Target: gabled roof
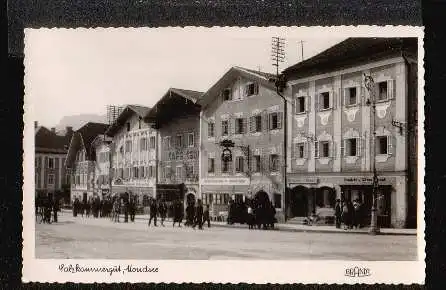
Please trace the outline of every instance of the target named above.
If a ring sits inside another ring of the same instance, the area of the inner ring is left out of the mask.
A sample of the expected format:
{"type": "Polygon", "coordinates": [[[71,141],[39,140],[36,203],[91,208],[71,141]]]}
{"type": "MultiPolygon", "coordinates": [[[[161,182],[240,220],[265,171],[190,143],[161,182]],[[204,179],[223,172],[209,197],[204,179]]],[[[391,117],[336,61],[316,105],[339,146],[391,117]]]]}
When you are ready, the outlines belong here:
{"type": "Polygon", "coordinates": [[[169,88],[165,94],[161,98],[145,116],[145,120],[148,122],[154,122],[156,126],[155,127],[159,128],[162,124],[171,120],[174,118],[178,118],[185,115],[195,114],[199,115],[201,107],[198,103],[199,100],[204,93],[196,91],[174,88],[169,88]]]}
{"type": "Polygon", "coordinates": [[[144,106],[138,105],[127,105],[114,122],[108,129],[106,133],[109,136],[114,136],[118,131],[133,114],[135,114],[140,117],[143,118],[148,114],[151,109],[152,108],[144,106]]]}
{"type": "Polygon", "coordinates": [[[65,154],[68,150],[69,143],[72,136],[72,131],[65,135],[59,135],[52,131],[47,129],[46,127],[41,126],[36,129],[35,136],[35,148],[36,152],[47,153],[58,153],[65,154]]]}
{"type": "Polygon", "coordinates": [[[72,136],[67,154],[66,162],[66,166],[72,165],[75,159],[77,151],[81,148],[85,148],[86,152],[86,156],[87,160],[95,160],[94,148],[92,146],[93,141],[98,135],[105,134],[108,126],[107,124],[99,123],[89,122],[74,132],[73,136],[72,136]]]}
{"type": "Polygon", "coordinates": [[[406,54],[417,55],[417,38],[349,38],[308,59],[286,68],[283,72],[288,78],[286,79],[307,77],[312,75],[325,73],[335,69],[341,69],[357,65],[361,63],[379,60],[391,56],[406,54]]]}
{"type": "Polygon", "coordinates": [[[251,80],[259,82],[263,86],[275,90],[274,82],[270,81],[276,76],[274,74],[263,72],[253,70],[237,66],[234,66],[227,71],[207,92],[203,94],[203,95],[198,102],[200,105],[204,107],[211,103],[213,100],[219,93],[221,91],[234,81],[240,76],[251,80]]]}

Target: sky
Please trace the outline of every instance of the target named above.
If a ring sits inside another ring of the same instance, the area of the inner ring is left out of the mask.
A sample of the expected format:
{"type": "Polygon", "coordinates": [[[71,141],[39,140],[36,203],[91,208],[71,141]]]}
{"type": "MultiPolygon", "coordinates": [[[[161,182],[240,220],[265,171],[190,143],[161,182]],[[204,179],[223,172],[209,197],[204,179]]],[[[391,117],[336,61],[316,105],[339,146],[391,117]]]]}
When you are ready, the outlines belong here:
{"type": "Polygon", "coordinates": [[[202,91],[207,91],[231,66],[239,66],[273,73],[275,69],[271,64],[271,37],[276,36],[285,38],[286,43],[285,47],[286,59],[280,68],[282,69],[301,61],[301,41],[303,41],[303,51],[305,60],[346,38],[310,33],[302,33],[294,29],[236,28],[191,28],[85,29],[27,29],[25,33],[25,104],[31,105],[33,118],[45,127],[55,127],[64,116],[84,114],[106,115],[106,105],[138,104],[152,107],[170,87],[202,91]]]}

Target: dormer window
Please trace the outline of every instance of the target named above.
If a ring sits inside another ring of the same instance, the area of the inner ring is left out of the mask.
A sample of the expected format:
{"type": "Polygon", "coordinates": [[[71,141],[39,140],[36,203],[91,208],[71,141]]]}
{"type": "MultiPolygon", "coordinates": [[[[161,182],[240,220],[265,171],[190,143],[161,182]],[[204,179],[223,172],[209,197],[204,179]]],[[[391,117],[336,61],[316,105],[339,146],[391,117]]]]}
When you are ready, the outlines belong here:
{"type": "Polygon", "coordinates": [[[227,88],[228,89],[224,89],[222,92],[223,101],[228,101],[232,100],[232,98],[231,89],[227,88]]]}

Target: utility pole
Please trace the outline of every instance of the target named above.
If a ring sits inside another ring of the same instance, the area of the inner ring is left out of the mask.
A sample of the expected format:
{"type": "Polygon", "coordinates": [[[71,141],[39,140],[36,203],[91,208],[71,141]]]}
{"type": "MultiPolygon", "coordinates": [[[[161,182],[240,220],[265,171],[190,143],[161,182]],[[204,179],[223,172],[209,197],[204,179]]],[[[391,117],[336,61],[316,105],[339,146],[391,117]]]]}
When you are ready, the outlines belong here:
{"type": "Polygon", "coordinates": [[[304,59],[303,49],[303,45],[304,41],[301,40],[300,42],[301,48],[301,61],[305,60],[304,59]]]}
{"type": "Polygon", "coordinates": [[[369,98],[367,101],[367,105],[372,107],[372,128],[373,132],[372,137],[372,164],[373,177],[372,186],[372,193],[373,197],[371,213],[371,222],[369,232],[371,235],[375,235],[379,234],[380,230],[378,225],[377,216],[377,195],[379,187],[377,170],[376,169],[376,133],[376,103],[374,87],[375,86],[374,79],[370,75],[368,76],[364,74],[364,82],[365,86],[369,93],[369,98]]]}
{"type": "Polygon", "coordinates": [[[282,93],[286,86],[286,80],[283,74],[279,74],[279,63],[284,62],[285,58],[285,53],[284,49],[285,43],[285,38],[273,37],[272,40],[272,59],[273,63],[272,65],[276,67],[276,74],[275,79],[270,81],[274,81],[276,88],[276,93],[283,99],[284,103],[284,120],[283,122],[284,126],[284,130],[283,137],[284,135],[283,146],[283,155],[284,159],[283,166],[283,183],[284,181],[282,200],[282,209],[284,214],[285,222],[287,219],[286,212],[285,197],[287,193],[287,142],[288,138],[287,133],[287,99],[282,93]]]}

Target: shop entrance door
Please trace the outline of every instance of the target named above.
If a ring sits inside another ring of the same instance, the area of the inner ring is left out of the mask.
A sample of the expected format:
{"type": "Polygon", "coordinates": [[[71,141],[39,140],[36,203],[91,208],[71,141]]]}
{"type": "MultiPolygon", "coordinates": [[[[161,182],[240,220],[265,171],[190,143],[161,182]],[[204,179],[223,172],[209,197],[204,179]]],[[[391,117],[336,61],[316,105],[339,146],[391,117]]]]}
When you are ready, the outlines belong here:
{"type": "Polygon", "coordinates": [[[309,192],[307,187],[302,186],[297,186],[290,191],[289,204],[288,206],[290,215],[289,218],[298,217],[307,217],[308,215],[308,196],[309,192]]]}

